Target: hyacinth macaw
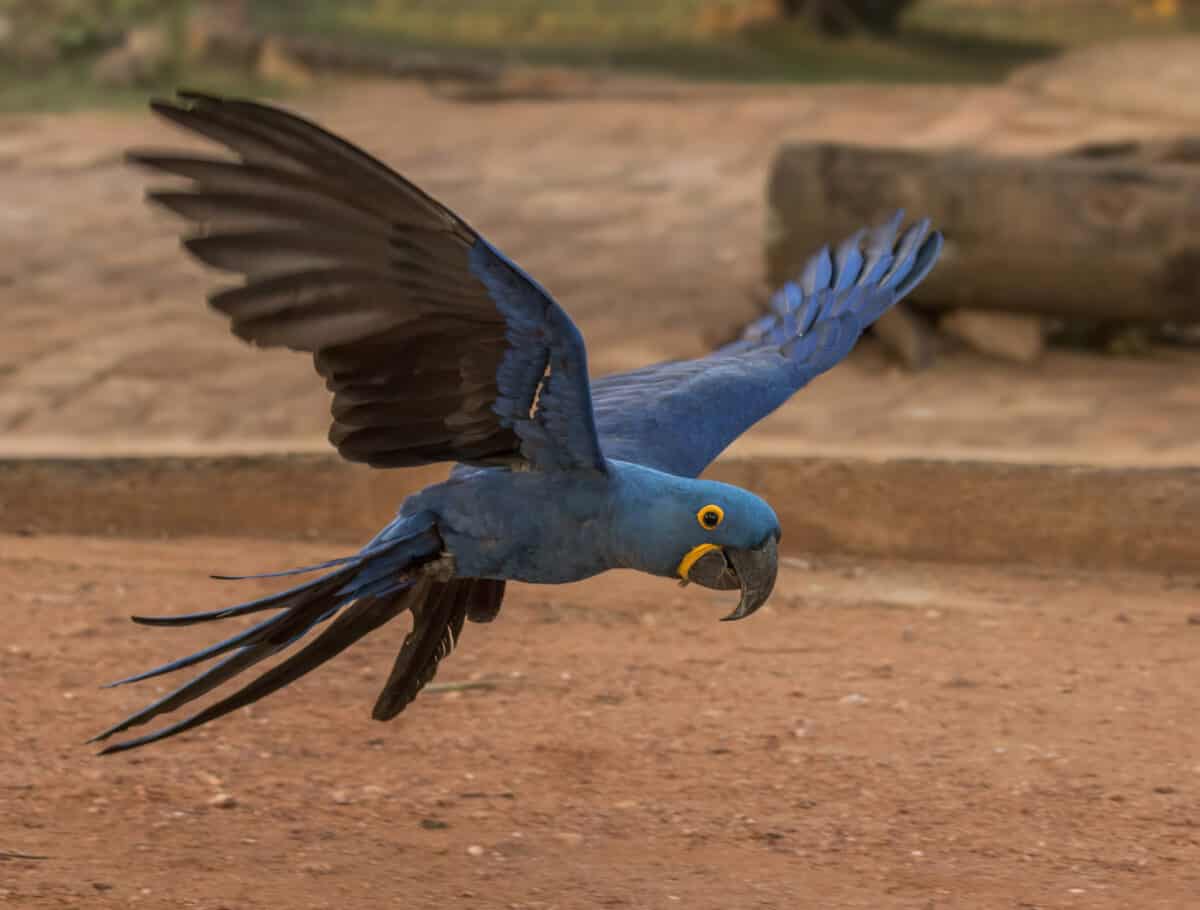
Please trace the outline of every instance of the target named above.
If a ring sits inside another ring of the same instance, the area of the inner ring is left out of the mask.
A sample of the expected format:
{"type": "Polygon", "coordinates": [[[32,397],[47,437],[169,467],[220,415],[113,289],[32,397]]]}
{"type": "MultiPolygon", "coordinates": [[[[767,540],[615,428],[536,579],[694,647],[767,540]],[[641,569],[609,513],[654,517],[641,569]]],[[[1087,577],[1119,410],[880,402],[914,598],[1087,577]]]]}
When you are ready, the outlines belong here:
{"type": "Polygon", "coordinates": [[[404,611],[414,622],[372,712],[377,720],[393,719],[417,694],[456,644],[466,619],[486,623],[498,614],[507,581],[560,585],[621,567],[717,589],[741,589],[740,603],[726,619],[746,618],[766,601],[775,583],[780,526],[772,507],[751,492],[697,477],[734,439],[847,354],[865,328],[921,281],[935,263],[943,239],[924,221],[899,234],[900,217],[817,254],[737,341],[704,357],[590,380],[582,334],[546,290],[455,214],[376,159],[307,120],[266,104],[181,92],[179,103],[153,102],[158,115],[227,147],[234,158],[134,151],[132,162],[189,181],[182,189],[152,190],[148,197],[196,226],[183,245],[204,264],[242,275],[244,282],[209,297],[237,336],[256,345],[309,352],[333,396],[330,440],[344,458],[383,469],[455,461],[450,477],[406,499],[395,519],[355,555],[263,577],[324,571],[314,579],[271,596],[216,611],[169,617],[133,617],[146,625],[181,626],[274,610],[272,617],[199,652],[112,685],[149,679],[225,655],[199,676],[94,738],[101,741],[186,704],[298,641],[324,621],[329,627],[298,651],[223,700],[156,732],[108,745],[101,754],[130,749],[192,729],[286,686],[404,611]]]}

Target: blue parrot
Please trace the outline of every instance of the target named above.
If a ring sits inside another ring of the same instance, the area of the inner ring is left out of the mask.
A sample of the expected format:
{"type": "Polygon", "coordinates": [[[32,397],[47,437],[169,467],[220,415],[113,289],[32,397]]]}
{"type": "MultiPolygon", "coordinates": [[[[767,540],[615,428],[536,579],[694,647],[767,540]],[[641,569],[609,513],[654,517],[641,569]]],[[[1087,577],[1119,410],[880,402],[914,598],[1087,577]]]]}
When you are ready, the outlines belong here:
{"type": "Polygon", "coordinates": [[[211,306],[229,318],[233,334],[253,344],[309,352],[333,397],[330,440],[342,457],[382,469],[456,461],[448,478],[407,498],[395,519],[355,555],[263,577],[324,573],[277,594],[215,611],[165,617],[132,617],[146,626],[184,626],[274,610],[274,615],[204,650],[111,685],[136,682],[222,658],[190,681],[93,738],[100,741],[182,707],[329,623],[322,633],[242,688],[190,716],[143,736],[109,744],[100,754],[118,753],[193,729],[281,689],[405,611],[413,621],[372,713],[376,720],[392,719],[409,704],[456,645],[467,619],[482,623],[496,618],[508,581],[561,585],[621,567],[741,594],[729,620],[749,616],[767,600],[775,583],[780,526],[772,507],[751,492],[697,476],[736,438],[848,353],[865,328],[923,279],[938,257],[943,238],[924,221],[899,232],[902,215],[821,252],[772,297],[768,310],[734,342],[704,357],[589,380],[584,338],[546,290],[454,213],[372,156],[307,120],[266,104],[181,91],[178,102],[152,101],[152,109],[167,120],[227,147],[232,159],[150,151],[130,152],[133,163],[189,181],[184,189],[152,189],[147,197],[196,226],[183,245],[202,263],[243,276],[243,282],[210,295],[211,306]]]}

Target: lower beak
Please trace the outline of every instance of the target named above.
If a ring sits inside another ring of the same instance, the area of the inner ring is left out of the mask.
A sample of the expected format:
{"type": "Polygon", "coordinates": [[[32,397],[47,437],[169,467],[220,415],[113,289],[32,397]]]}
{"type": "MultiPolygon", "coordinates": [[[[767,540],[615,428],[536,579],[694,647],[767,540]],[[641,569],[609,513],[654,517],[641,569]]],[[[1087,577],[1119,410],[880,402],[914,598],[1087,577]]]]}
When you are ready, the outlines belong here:
{"type": "Polygon", "coordinates": [[[725,555],[737,577],[741,591],[741,599],[734,611],[725,617],[723,621],[739,620],[747,617],[756,611],[767,601],[774,587],[778,565],[776,535],[771,535],[759,547],[749,550],[727,549],[725,555]]]}
{"type": "Polygon", "coordinates": [[[750,615],[765,603],[773,589],[777,571],[777,536],[771,535],[757,548],[744,550],[729,548],[722,549],[708,543],[696,548],[681,565],[679,573],[683,583],[693,581],[707,588],[719,590],[741,589],[741,599],[737,607],[724,621],[741,619],[750,615]]]}

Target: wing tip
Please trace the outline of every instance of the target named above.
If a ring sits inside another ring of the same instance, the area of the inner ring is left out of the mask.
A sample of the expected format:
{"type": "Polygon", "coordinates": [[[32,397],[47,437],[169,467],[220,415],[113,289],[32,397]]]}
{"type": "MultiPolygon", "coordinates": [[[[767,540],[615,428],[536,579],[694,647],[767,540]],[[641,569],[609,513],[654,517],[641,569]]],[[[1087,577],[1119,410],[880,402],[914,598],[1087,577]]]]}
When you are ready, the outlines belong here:
{"type": "Polygon", "coordinates": [[[924,217],[914,222],[901,234],[906,211],[897,207],[889,217],[873,226],[860,228],[837,244],[838,254],[831,259],[831,247],[826,243],[807,260],[798,278],[785,282],[771,295],[768,311],[750,324],[743,333],[742,338],[763,343],[785,344],[795,336],[810,331],[816,323],[850,310],[879,309],[863,325],[869,324],[920,283],[934,267],[944,245],[944,236],[940,231],[932,230],[932,219],[924,217]],[[882,301],[867,302],[875,295],[860,293],[867,290],[894,290],[894,297],[881,306],[882,301]],[[850,280],[839,274],[843,259],[852,260],[860,271],[850,280]],[[848,257],[845,252],[852,249],[860,256],[848,257]],[[805,318],[793,318],[802,308],[805,318]],[[771,319],[772,325],[763,326],[763,319],[771,319]]]}
{"type": "Polygon", "coordinates": [[[149,108],[157,113],[163,113],[167,111],[185,111],[190,110],[199,105],[218,105],[228,100],[223,96],[195,89],[181,87],[176,89],[173,96],[156,95],[151,97],[147,103],[149,108]]]}

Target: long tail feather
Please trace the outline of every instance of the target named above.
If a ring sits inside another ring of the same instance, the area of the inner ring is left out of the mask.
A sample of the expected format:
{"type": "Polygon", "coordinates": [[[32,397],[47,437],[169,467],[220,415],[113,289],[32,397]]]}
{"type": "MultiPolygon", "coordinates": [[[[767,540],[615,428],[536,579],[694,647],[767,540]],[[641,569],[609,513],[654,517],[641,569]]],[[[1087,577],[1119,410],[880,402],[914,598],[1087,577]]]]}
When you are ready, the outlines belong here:
{"type": "Polygon", "coordinates": [[[325,619],[350,599],[354,595],[329,596],[327,590],[320,590],[308,604],[295,606],[280,614],[262,622],[231,637],[192,654],[139,674],[108,684],[105,688],[112,688],[152,678],[192,666],[235,649],[251,647],[268,642],[279,642],[281,647],[325,619]]]}
{"type": "Polygon", "coordinates": [[[142,724],[160,715],[171,711],[211,691],[226,681],[271,655],[272,651],[265,648],[248,646],[240,650],[165,696],[93,737],[88,742],[102,741],[120,732],[142,724]]]}
{"type": "MultiPolygon", "coordinates": [[[[398,594],[388,598],[364,598],[357,601],[336,618],[328,629],[301,650],[228,697],[177,723],[141,737],[107,746],[100,754],[109,755],[165,739],[192,729],[252,703],[288,685],[329,660],[375,629],[394,618],[404,607],[403,595],[398,594]]],[[[100,738],[133,726],[122,724],[105,733],[100,738]]]]}
{"type": "Polygon", "coordinates": [[[180,723],[144,737],[107,748],[100,754],[110,754],[170,736],[225,714],[284,685],[322,663],[412,603],[407,594],[419,574],[414,570],[440,553],[443,545],[430,512],[398,520],[355,557],[326,563],[337,568],[319,578],[276,595],[219,611],[153,619],[134,618],[154,625],[182,625],[241,615],[264,609],[281,608],[281,613],[200,651],[112,684],[124,685],[184,669],[233,651],[230,655],[180,687],[94,737],[92,741],[103,740],[187,704],[266,659],[288,648],[318,625],[334,617],[333,623],[314,642],[234,695],[180,723]]]}
{"type": "MultiPolygon", "coordinates": [[[[270,595],[240,604],[211,611],[169,616],[154,617],[134,615],[130,618],[137,624],[155,626],[182,626],[231,618],[271,609],[283,609],[290,608],[310,594],[315,589],[327,584],[332,576],[323,576],[298,586],[270,595]]],[[[340,578],[344,573],[337,573],[340,578]]]]}
{"type": "Polygon", "coordinates": [[[342,557],[311,565],[273,572],[244,575],[234,575],[214,574],[209,577],[215,580],[250,580],[283,577],[305,574],[352,563],[362,561],[362,554],[348,557],[342,557]]]}

